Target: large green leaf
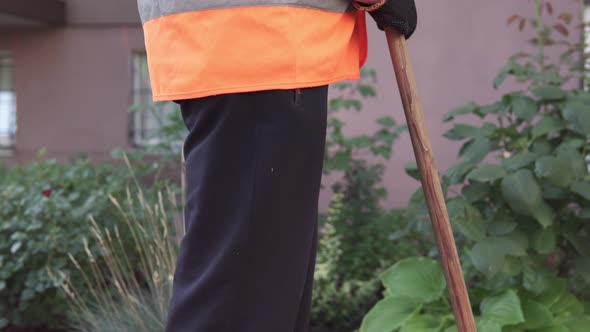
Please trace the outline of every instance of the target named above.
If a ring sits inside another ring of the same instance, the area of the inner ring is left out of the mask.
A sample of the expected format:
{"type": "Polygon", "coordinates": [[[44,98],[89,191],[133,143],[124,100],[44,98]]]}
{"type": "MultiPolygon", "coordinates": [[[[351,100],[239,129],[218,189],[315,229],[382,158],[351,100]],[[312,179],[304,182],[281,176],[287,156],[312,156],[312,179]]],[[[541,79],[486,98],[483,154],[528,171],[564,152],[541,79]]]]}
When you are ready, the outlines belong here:
{"type": "Polygon", "coordinates": [[[497,250],[501,250],[506,254],[512,256],[526,256],[528,247],[528,240],[527,236],[517,230],[504,236],[489,239],[497,245],[497,250]]]}
{"type": "Polygon", "coordinates": [[[516,324],[524,322],[524,315],[522,311],[520,300],[517,294],[512,290],[508,290],[501,294],[485,298],[481,303],[480,307],[483,318],[493,321],[503,326],[516,324]]]}
{"type": "Polygon", "coordinates": [[[548,254],[554,251],[556,247],[556,236],[554,231],[552,227],[548,227],[535,233],[534,238],[534,246],[536,251],[542,254],[548,254]]]}
{"type": "Polygon", "coordinates": [[[535,172],[538,177],[543,177],[549,179],[549,181],[558,186],[563,187],[569,186],[575,179],[575,175],[571,167],[571,160],[550,156],[542,156],[535,162],[535,172]]]}
{"type": "Polygon", "coordinates": [[[539,157],[536,153],[525,151],[527,152],[522,152],[514,155],[508,159],[504,160],[502,164],[507,170],[511,171],[515,171],[530,164],[535,161],[539,157]]]}
{"type": "Polygon", "coordinates": [[[501,166],[493,164],[481,164],[467,175],[467,179],[473,181],[486,182],[493,181],[501,178],[505,176],[506,174],[505,170],[501,166]]]}
{"type": "Polygon", "coordinates": [[[374,306],[364,318],[362,322],[360,332],[390,332],[395,330],[402,326],[416,311],[420,309],[421,305],[412,299],[400,297],[394,297],[381,300],[374,306]]]}
{"type": "Polygon", "coordinates": [[[536,102],[531,98],[527,96],[521,96],[515,96],[512,101],[512,110],[517,117],[526,121],[530,121],[534,118],[538,111],[538,106],[536,102]]]}
{"type": "Polygon", "coordinates": [[[542,292],[534,295],[533,299],[538,302],[546,306],[551,308],[561,297],[566,291],[567,284],[565,280],[541,272],[540,274],[545,281],[546,286],[542,292]]]}
{"type": "Polygon", "coordinates": [[[537,96],[544,100],[558,100],[562,99],[566,97],[566,92],[559,87],[555,86],[542,86],[538,87],[535,87],[530,90],[537,96]]]}
{"type": "Polygon", "coordinates": [[[581,303],[574,295],[570,293],[566,290],[561,295],[556,302],[555,302],[548,308],[553,312],[555,316],[564,315],[569,316],[573,314],[581,314],[584,312],[584,308],[581,303]]]}
{"type": "Polygon", "coordinates": [[[541,303],[530,300],[525,300],[522,304],[523,313],[525,318],[525,322],[521,325],[518,325],[528,330],[549,327],[553,325],[553,315],[547,307],[541,303]]]}
{"type": "Polygon", "coordinates": [[[587,317],[578,316],[580,317],[574,317],[564,322],[563,325],[568,328],[570,332],[588,332],[590,328],[590,317],[586,316],[587,317]]]}
{"type": "Polygon", "coordinates": [[[550,207],[543,199],[541,189],[530,170],[522,169],[514,173],[505,177],[502,182],[501,187],[503,196],[513,211],[528,216],[535,217],[542,226],[547,227],[553,223],[552,211],[550,207]]]}
{"type": "Polygon", "coordinates": [[[493,276],[502,270],[505,263],[505,252],[498,247],[497,243],[491,240],[485,240],[477,243],[475,245],[470,251],[469,255],[475,268],[481,272],[493,276]]]}
{"type": "Polygon", "coordinates": [[[382,273],[380,277],[389,294],[413,299],[420,302],[430,302],[438,299],[443,295],[446,283],[442,269],[439,263],[434,260],[420,257],[418,258],[408,258],[400,261],[390,268],[382,273]]]}
{"type": "Polygon", "coordinates": [[[461,198],[456,198],[448,201],[448,210],[449,216],[453,224],[463,235],[472,240],[480,241],[486,238],[486,224],[478,210],[461,198]]]}
{"type": "Polygon", "coordinates": [[[560,119],[552,117],[545,116],[541,120],[537,122],[533,128],[532,133],[533,138],[536,138],[552,132],[559,131],[565,129],[565,123],[560,119]]]}
{"type": "Polygon", "coordinates": [[[414,315],[404,323],[399,332],[437,332],[440,330],[440,326],[442,322],[440,317],[436,317],[431,315],[414,315]]]}
{"type": "Polygon", "coordinates": [[[588,102],[586,101],[574,98],[569,98],[566,105],[562,111],[563,116],[567,123],[568,128],[575,132],[580,134],[586,136],[590,135],[590,110],[588,107],[588,102]]]}
{"type": "Polygon", "coordinates": [[[585,198],[586,200],[590,201],[590,182],[584,181],[586,182],[576,182],[572,184],[571,189],[574,192],[585,198]]]}

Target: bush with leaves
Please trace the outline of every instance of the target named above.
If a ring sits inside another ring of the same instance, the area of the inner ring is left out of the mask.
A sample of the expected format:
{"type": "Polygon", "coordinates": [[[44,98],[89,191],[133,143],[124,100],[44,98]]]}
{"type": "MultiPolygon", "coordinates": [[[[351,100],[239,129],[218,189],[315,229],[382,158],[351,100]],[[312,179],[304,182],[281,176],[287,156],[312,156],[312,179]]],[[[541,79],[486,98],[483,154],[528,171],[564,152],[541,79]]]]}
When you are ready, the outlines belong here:
{"type": "Polygon", "coordinates": [[[404,213],[400,211],[389,211],[382,208],[381,204],[388,192],[381,186],[384,167],[380,161],[369,163],[366,157],[389,159],[394,142],[405,129],[388,116],[377,120],[378,127],[374,135],[345,136],[344,123],[337,115],[344,109],[362,110],[362,99],[374,96],[375,71],[363,70],[361,82],[339,83],[336,87],[341,94],[330,100],[330,115],[328,128],[325,172],[339,172],[342,176],[332,187],[335,194],[328,214],[321,217],[321,228],[315,279],[312,312],[312,325],[332,331],[351,331],[360,323],[362,316],[378,299],[381,288],[376,277],[378,273],[402,257],[419,254],[431,246],[421,242],[404,213]]]}
{"type": "MultiPolygon", "coordinates": [[[[82,240],[83,236],[90,234],[90,226],[87,220],[89,215],[95,216],[101,227],[112,228],[120,222],[121,218],[111,206],[108,197],[125,197],[126,188],[132,180],[127,166],[94,165],[87,158],[75,159],[71,164],[59,164],[53,161],[39,159],[26,165],[3,169],[0,185],[0,329],[9,325],[23,327],[45,326],[50,327],[59,326],[67,311],[67,302],[60,284],[64,279],[51,279],[49,273],[70,278],[74,284],[81,286],[82,278],[68,258],[70,254],[80,261],[81,266],[87,266],[88,262],[85,258],[87,251],[100,257],[100,249],[96,246],[85,246],[82,240]]],[[[129,243],[127,234],[122,234],[125,243],[129,243]]]]}
{"type": "MultiPolygon", "coordinates": [[[[542,18],[542,7],[548,15],[554,12],[550,3],[537,0],[534,24],[538,35],[533,41],[538,51],[533,55],[521,53],[511,59],[495,81],[497,87],[509,76],[527,84],[528,88],[505,94],[500,101],[489,105],[470,104],[448,114],[444,121],[453,121],[461,115],[476,115],[484,124],[477,126],[457,122],[446,135],[448,139],[465,141],[460,151],[460,162],[444,174],[443,181],[448,197],[449,214],[457,234],[462,261],[479,332],[497,332],[545,331],[582,332],[590,329],[590,293],[590,178],[586,157],[590,152],[590,93],[582,88],[566,88],[570,80],[581,77],[585,56],[574,57],[584,48],[581,44],[557,39],[555,32],[567,37],[567,26],[572,23],[572,15],[568,13],[557,16],[558,23],[545,28],[542,18]],[[563,45],[566,51],[557,63],[548,62],[544,52],[546,45],[563,45]]],[[[445,294],[442,270],[436,261],[423,258],[413,258],[398,263],[380,276],[386,289],[385,296],[365,317],[361,332],[457,331],[445,294]]],[[[509,22],[520,19],[518,15],[509,22]]]]}

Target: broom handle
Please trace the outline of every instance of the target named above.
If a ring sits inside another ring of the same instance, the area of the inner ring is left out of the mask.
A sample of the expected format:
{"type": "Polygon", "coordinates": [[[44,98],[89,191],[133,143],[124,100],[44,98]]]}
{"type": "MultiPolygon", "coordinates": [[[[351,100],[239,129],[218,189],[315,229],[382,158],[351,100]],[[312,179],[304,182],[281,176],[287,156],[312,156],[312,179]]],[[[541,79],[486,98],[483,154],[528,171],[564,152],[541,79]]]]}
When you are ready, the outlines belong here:
{"type": "Polygon", "coordinates": [[[395,29],[387,27],[385,31],[407,122],[426,200],[436,240],[446,279],[452,305],[459,332],[477,332],[474,319],[456,247],[438,172],[434,160],[429,136],[425,125],[422,106],[419,97],[414,74],[407,49],[405,37],[395,29]]]}

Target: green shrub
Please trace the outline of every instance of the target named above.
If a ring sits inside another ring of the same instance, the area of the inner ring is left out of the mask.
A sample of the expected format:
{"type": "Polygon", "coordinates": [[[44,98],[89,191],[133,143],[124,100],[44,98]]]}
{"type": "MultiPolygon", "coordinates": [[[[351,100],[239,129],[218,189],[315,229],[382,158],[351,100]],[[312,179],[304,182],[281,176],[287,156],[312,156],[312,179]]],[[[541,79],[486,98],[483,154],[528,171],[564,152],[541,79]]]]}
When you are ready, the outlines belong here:
{"type": "Polygon", "coordinates": [[[353,330],[360,323],[363,314],[378,300],[381,287],[376,277],[378,273],[402,257],[419,254],[432,245],[422,240],[421,236],[414,228],[413,221],[402,211],[390,211],[382,208],[382,201],[387,195],[386,189],[381,186],[384,167],[380,159],[390,159],[393,144],[406,127],[397,125],[393,118],[385,117],[377,120],[378,127],[374,135],[344,136],[344,122],[338,118],[339,112],[346,109],[362,110],[362,99],[374,96],[375,71],[363,70],[363,78],[360,82],[344,83],[335,86],[344,93],[330,101],[325,172],[329,173],[339,171],[342,177],[331,187],[335,194],[328,214],[321,216],[320,239],[314,284],[312,315],[312,325],[320,329],[340,332],[353,330]],[[368,155],[375,157],[376,161],[370,163],[365,160],[368,155]]]}
{"type": "MultiPolygon", "coordinates": [[[[37,160],[27,165],[4,169],[0,182],[0,328],[10,324],[16,326],[41,326],[56,327],[65,316],[67,305],[65,295],[61,290],[61,284],[67,276],[75,285],[81,285],[82,278],[68,258],[70,254],[80,261],[81,266],[87,266],[86,251],[100,257],[101,251],[97,245],[84,246],[83,238],[91,233],[88,216],[93,215],[102,227],[112,229],[121,222],[121,218],[112,207],[108,197],[125,197],[127,187],[133,180],[126,166],[94,165],[87,159],[78,159],[66,165],[50,161],[37,160]],[[53,273],[61,278],[52,279],[48,273],[53,273]]],[[[126,244],[129,234],[122,234],[126,244]]]]}
{"type": "MultiPolygon", "coordinates": [[[[521,54],[512,58],[494,82],[497,87],[507,76],[528,84],[528,89],[505,94],[500,101],[489,105],[470,104],[446,115],[445,121],[452,121],[463,115],[474,115],[486,122],[479,126],[457,122],[445,136],[450,139],[465,141],[460,151],[460,161],[443,175],[443,182],[449,194],[448,203],[449,215],[456,231],[465,275],[479,332],[557,331],[572,332],[587,331],[590,324],[590,304],[587,291],[590,281],[590,246],[590,179],[586,157],[590,151],[590,93],[582,89],[566,89],[566,83],[580,72],[580,60],[573,61],[571,54],[583,48],[580,44],[554,40],[550,28],[543,27],[541,19],[541,1],[537,1],[536,25],[538,34],[534,41],[539,51],[534,55],[521,54]],[[566,50],[559,63],[547,64],[544,55],[544,47],[551,44],[566,45],[566,50]]],[[[442,267],[435,261],[424,258],[411,258],[397,263],[380,276],[385,287],[384,298],[366,315],[361,328],[362,332],[417,331],[457,331],[446,295],[442,267]]],[[[571,24],[571,15],[561,14],[552,29],[567,36],[565,25],[571,24]]]]}

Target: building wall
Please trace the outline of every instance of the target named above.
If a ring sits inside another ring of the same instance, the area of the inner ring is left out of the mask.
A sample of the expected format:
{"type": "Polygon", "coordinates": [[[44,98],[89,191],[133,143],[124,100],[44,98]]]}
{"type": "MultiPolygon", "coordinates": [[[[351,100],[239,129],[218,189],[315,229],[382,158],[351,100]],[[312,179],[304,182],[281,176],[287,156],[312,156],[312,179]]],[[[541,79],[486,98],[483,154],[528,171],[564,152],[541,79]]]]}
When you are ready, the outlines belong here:
{"type": "MultiPolygon", "coordinates": [[[[68,12],[68,24],[65,28],[50,30],[28,29],[0,30],[0,49],[11,49],[15,59],[18,123],[17,150],[11,161],[29,161],[41,147],[46,147],[51,156],[64,160],[74,152],[83,151],[96,160],[108,160],[112,148],[129,146],[127,109],[130,103],[130,58],[133,51],[143,49],[142,35],[135,0],[112,0],[90,1],[68,0],[67,4],[68,12]]],[[[441,137],[448,127],[440,121],[444,113],[471,100],[486,102],[498,97],[501,92],[492,90],[491,81],[510,55],[524,48],[524,41],[531,35],[515,33],[515,28],[505,26],[506,18],[515,13],[532,15],[533,1],[495,0],[418,0],[420,28],[410,42],[409,46],[426,115],[426,121],[433,140],[433,147],[440,169],[445,169],[454,163],[458,146],[441,137]]],[[[378,99],[366,103],[365,111],[358,115],[346,115],[345,120],[351,122],[350,133],[370,131],[374,119],[385,114],[392,115],[399,121],[403,121],[403,115],[383,34],[370,22],[370,52],[367,66],[378,70],[378,99]]],[[[389,206],[403,206],[418,184],[404,174],[403,165],[414,159],[407,133],[395,146],[394,155],[388,166],[385,182],[390,192],[389,206]]],[[[560,4],[559,10],[576,9],[577,3],[560,4]]],[[[322,205],[326,206],[330,195],[326,191],[322,196],[322,205]]]]}
{"type": "Polygon", "coordinates": [[[9,49],[13,55],[15,70],[15,88],[17,95],[17,149],[9,161],[18,162],[29,160],[42,148],[46,148],[50,156],[65,161],[72,153],[83,152],[98,161],[107,160],[113,147],[129,147],[128,132],[128,108],[130,104],[131,52],[144,49],[142,33],[135,1],[102,0],[98,1],[81,1],[71,0],[67,2],[68,16],[68,26],[58,29],[4,29],[0,34],[0,49],[9,49]]]}

